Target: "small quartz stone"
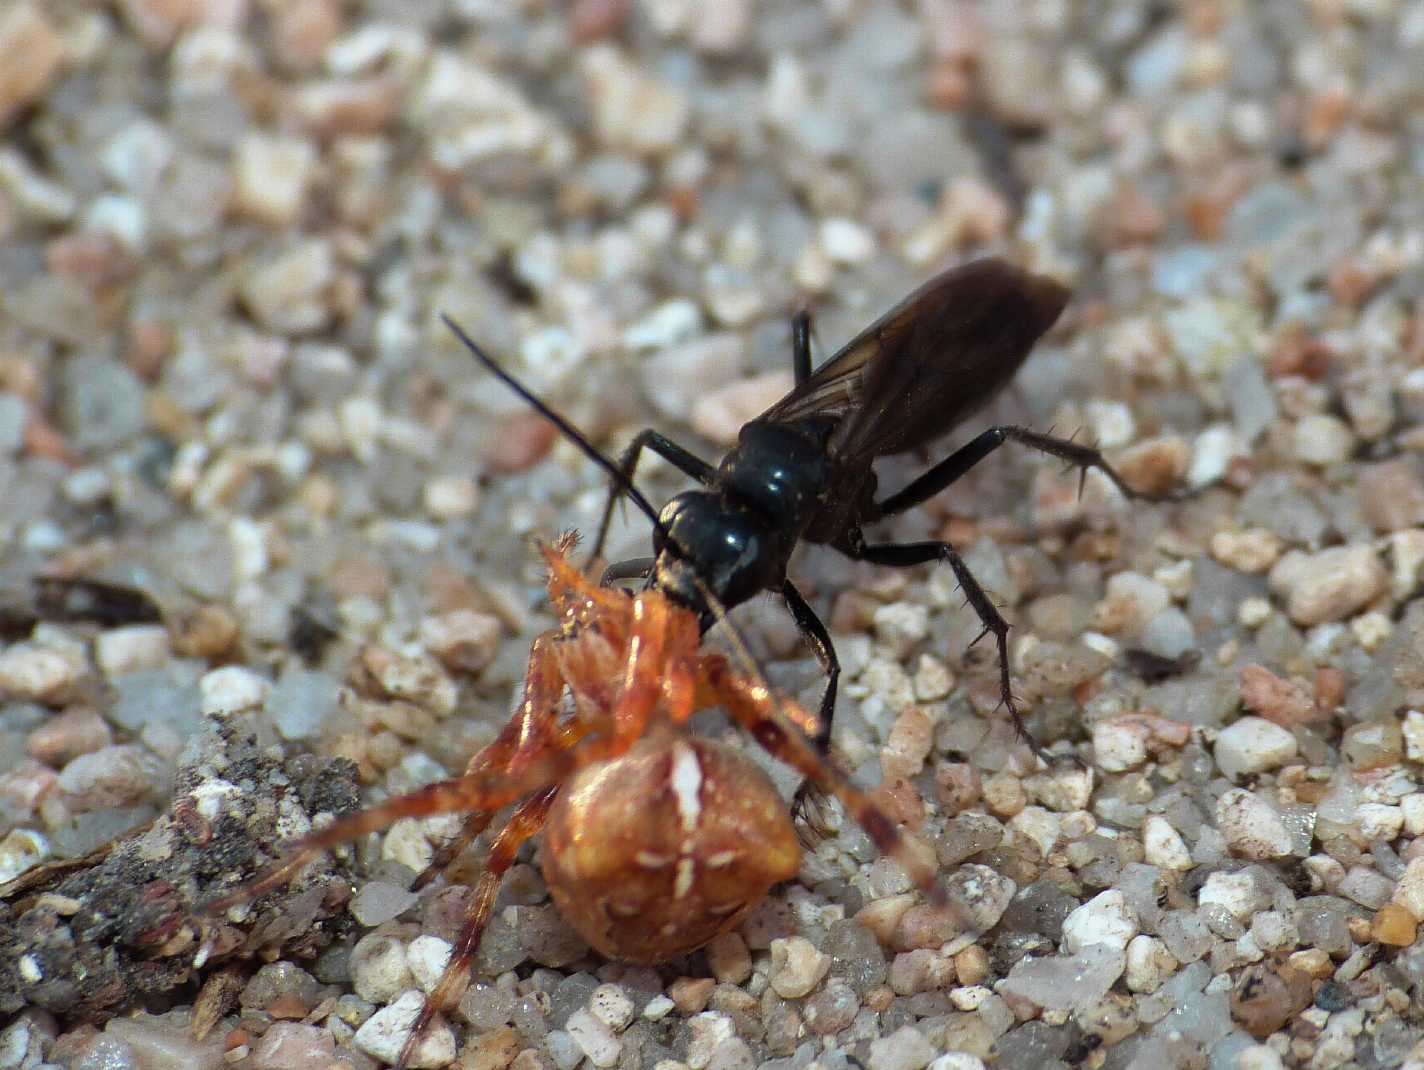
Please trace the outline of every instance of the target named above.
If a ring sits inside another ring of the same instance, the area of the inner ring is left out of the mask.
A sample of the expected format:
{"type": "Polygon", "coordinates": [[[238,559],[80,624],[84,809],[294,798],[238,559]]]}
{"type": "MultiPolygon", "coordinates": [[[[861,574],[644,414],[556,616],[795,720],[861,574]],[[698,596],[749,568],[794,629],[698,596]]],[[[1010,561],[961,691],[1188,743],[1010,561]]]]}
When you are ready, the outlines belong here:
{"type": "Polygon", "coordinates": [[[331,1033],[321,1027],[293,1022],[275,1022],[253,1046],[250,1058],[253,1070],[308,1070],[329,1061],[334,1054],[335,1046],[331,1033]]]}
{"type": "Polygon", "coordinates": [[[1185,872],[1193,867],[1193,862],[1189,851],[1180,834],[1167,820],[1159,815],[1149,815],[1143,822],[1142,836],[1144,856],[1148,863],[1163,869],[1185,872]]]}
{"type": "Polygon", "coordinates": [[[1213,752],[1222,773],[1233,779],[1257,774],[1284,764],[1297,754],[1297,743],[1293,734],[1278,725],[1259,717],[1242,717],[1221,731],[1218,735],[1213,752]]]}
{"type": "Polygon", "coordinates": [[[1150,728],[1140,717],[1121,717],[1101,720],[1094,724],[1092,732],[1094,759],[1099,768],[1109,772],[1123,772],[1142,764],[1147,759],[1150,728]]]}
{"type": "Polygon", "coordinates": [[[21,643],[0,653],[0,694],[12,698],[47,704],[60,704],[68,697],[80,675],[81,668],[76,659],[54,650],[21,643]]]}
{"type": "Polygon", "coordinates": [[[705,949],[708,965],[718,982],[739,985],[746,981],[752,971],[752,960],[744,938],[737,931],[718,935],[705,949]]]}
{"type": "Polygon", "coordinates": [[[1393,898],[1394,903],[1404,908],[1417,921],[1424,921],[1424,857],[1416,857],[1410,861],[1397,883],[1393,898]]]}
{"type": "Polygon", "coordinates": [[[252,133],[242,139],[234,155],[235,179],[233,189],[236,208],[256,220],[275,226],[286,226],[296,221],[301,213],[316,158],[314,147],[305,140],[252,133]]]}
{"type": "Polygon", "coordinates": [[[870,1070],[922,1070],[935,1058],[936,1049],[922,1033],[912,1026],[906,1025],[894,1032],[871,1043],[867,1065],[870,1070]]]}
{"type": "Polygon", "coordinates": [[[406,962],[411,975],[425,993],[431,993],[440,981],[450,960],[453,949],[451,943],[431,935],[421,935],[412,940],[406,948],[406,962]]]}
{"type": "Polygon", "coordinates": [[[586,1009],[582,1008],[572,1013],[564,1028],[595,1067],[610,1067],[616,1065],[622,1049],[622,1043],[608,1024],[586,1009]]]}
{"type": "Polygon", "coordinates": [[[361,886],[346,907],[355,919],[368,929],[374,929],[412,908],[417,898],[416,893],[382,881],[373,881],[361,886]]]}
{"type": "Polygon", "coordinates": [[[226,717],[243,711],[260,707],[266,700],[271,687],[270,681],[252,670],[237,666],[228,666],[206,673],[200,681],[202,700],[201,710],[205,716],[226,717]]]}
{"type": "Polygon", "coordinates": [[[23,828],[13,830],[0,840],[0,884],[4,884],[47,859],[50,854],[50,846],[45,837],[37,831],[23,828]]]}
{"type": "Polygon", "coordinates": [[[1216,805],[1216,824],[1231,849],[1243,857],[1260,860],[1282,857],[1290,853],[1293,846],[1292,838],[1280,816],[1269,804],[1249,791],[1234,789],[1223,794],[1216,805]]]}
{"type": "Polygon", "coordinates": [[[162,666],[169,659],[169,634],[166,626],[155,625],[133,625],[109,630],[100,634],[95,641],[95,661],[107,676],[115,676],[162,666]]]}
{"type": "Polygon", "coordinates": [[[1090,946],[1101,944],[1119,951],[1125,949],[1129,941],[1137,934],[1139,927],[1135,911],[1128,905],[1122,892],[1113,888],[1101,893],[1072,912],[1063,923],[1063,946],[1067,952],[1076,953],[1090,946]]]}
{"type": "Polygon", "coordinates": [[[1418,920],[1403,907],[1389,902],[1376,913],[1371,926],[1371,938],[1384,945],[1396,947],[1408,947],[1414,943],[1418,929],[1418,920]]]}
{"type": "MultiPolygon", "coordinates": [[[[376,1012],[362,1024],[353,1037],[354,1044],[369,1055],[390,1064],[395,1062],[408,1039],[425,998],[420,992],[410,991],[376,1012]]],[[[449,1027],[438,1016],[425,1029],[407,1065],[413,1070],[437,1070],[453,1061],[456,1053],[455,1036],[449,1027]]]]}
{"type": "Polygon", "coordinates": [[[6,70],[0,78],[0,130],[4,130],[19,111],[40,98],[63,65],[66,51],[63,35],[47,16],[45,5],[22,0],[0,15],[0,54],[7,57],[6,70]]]}
{"type": "Polygon", "coordinates": [[[1130,992],[1151,993],[1157,991],[1178,967],[1178,963],[1161,939],[1140,933],[1128,943],[1126,950],[1125,981],[1130,992]]]}
{"type": "Polygon", "coordinates": [[[354,989],[361,998],[376,1004],[390,1002],[412,985],[413,981],[407,963],[405,946],[401,941],[380,933],[372,933],[362,938],[353,949],[350,958],[350,970],[354,989]]]}
{"type": "Polygon", "coordinates": [[[480,672],[494,660],[501,629],[499,619],[493,615],[466,609],[460,609],[422,619],[420,627],[421,638],[428,650],[447,668],[453,671],[473,673],[480,672]]]}
{"type": "Polygon", "coordinates": [[[770,950],[772,958],[769,980],[776,993],[786,999],[805,997],[818,985],[830,968],[830,957],[822,953],[804,937],[795,936],[772,941],[770,950]]]}
{"type": "Polygon", "coordinates": [[[1298,624],[1309,626],[1348,617],[1369,603],[1385,589],[1388,577],[1373,546],[1366,544],[1354,544],[1325,549],[1312,554],[1294,550],[1283,556],[1270,571],[1269,584],[1273,592],[1286,598],[1289,615],[1298,624]]]}
{"type": "Polygon", "coordinates": [[[614,1031],[621,1031],[627,1028],[634,1018],[635,1010],[633,1002],[623,988],[617,985],[605,984],[595,989],[589,1000],[589,1009],[593,1016],[614,1031]]]}
{"type": "Polygon", "coordinates": [[[1210,874],[1198,893],[1198,903],[1203,906],[1211,904],[1221,907],[1239,920],[1247,921],[1259,905],[1259,898],[1253,878],[1248,873],[1230,873],[1218,872],[1210,874]]]}

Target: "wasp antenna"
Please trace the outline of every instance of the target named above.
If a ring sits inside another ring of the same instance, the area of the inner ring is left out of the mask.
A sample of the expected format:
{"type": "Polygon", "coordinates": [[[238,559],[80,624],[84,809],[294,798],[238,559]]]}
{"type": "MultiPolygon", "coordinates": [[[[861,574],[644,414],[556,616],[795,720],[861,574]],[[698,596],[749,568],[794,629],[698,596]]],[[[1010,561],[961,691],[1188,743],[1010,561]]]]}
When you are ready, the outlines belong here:
{"type": "Polygon", "coordinates": [[[552,424],[587,457],[611,476],[614,481],[650,520],[656,528],[662,529],[657,512],[617,465],[598,450],[577,428],[506,370],[471,339],[461,327],[447,314],[441,313],[440,318],[471,354],[487,369],[530,405],[537,412],[552,424]]]}

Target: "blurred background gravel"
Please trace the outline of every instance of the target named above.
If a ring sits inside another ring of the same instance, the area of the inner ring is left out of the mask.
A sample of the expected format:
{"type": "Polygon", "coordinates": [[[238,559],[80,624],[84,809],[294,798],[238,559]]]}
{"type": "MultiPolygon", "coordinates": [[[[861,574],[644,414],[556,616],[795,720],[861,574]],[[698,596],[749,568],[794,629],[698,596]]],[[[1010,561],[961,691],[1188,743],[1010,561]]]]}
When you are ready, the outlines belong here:
{"type": "MultiPolygon", "coordinates": [[[[595,527],[605,493],[597,470],[474,365],[435,318],[447,312],[612,453],[650,422],[712,456],[789,384],[789,315],[810,307],[823,356],[935,270],[977,254],[1001,254],[1072,284],[1077,297],[993,415],[1097,440],[1138,484],[1203,488],[1185,505],[1131,507],[1102,482],[1007,449],[890,533],[953,539],[1011,618],[1014,673],[1037,730],[1066,760],[1035,772],[996,713],[995,669],[945,569],[892,573],[806,550],[794,572],[833,627],[845,669],[837,738],[857,776],[934,844],[975,932],[944,931],[853,828],[832,837],[742,930],[663,970],[625,970],[593,958],[562,926],[532,865],[515,867],[461,1012],[436,1028],[416,1065],[528,1070],[606,1067],[953,1070],[999,1067],[1424,1068],[1424,791],[1424,616],[1416,599],[1424,553],[1424,3],[1416,1],[800,0],[3,0],[0,20],[0,881],[13,879],[0,910],[0,1067],[361,1069],[388,1061],[417,987],[430,987],[465,899],[462,886],[405,891],[452,824],[406,822],[340,855],[227,927],[201,957],[185,911],[242,880],[310,821],[455,773],[506,717],[544,613],[533,537],[595,527]],[[147,591],[164,619],[103,628],[35,613],[34,576],[97,578],[147,591]]],[[[763,599],[735,615],[777,684],[815,705],[823,681],[780,607],[763,599]]],[[[647,525],[632,513],[614,530],[614,556],[647,552],[647,525]]],[[[642,486],[659,502],[681,485],[665,465],[648,464],[642,486]]],[[[924,465],[923,456],[884,465],[890,487],[924,465]]]]}

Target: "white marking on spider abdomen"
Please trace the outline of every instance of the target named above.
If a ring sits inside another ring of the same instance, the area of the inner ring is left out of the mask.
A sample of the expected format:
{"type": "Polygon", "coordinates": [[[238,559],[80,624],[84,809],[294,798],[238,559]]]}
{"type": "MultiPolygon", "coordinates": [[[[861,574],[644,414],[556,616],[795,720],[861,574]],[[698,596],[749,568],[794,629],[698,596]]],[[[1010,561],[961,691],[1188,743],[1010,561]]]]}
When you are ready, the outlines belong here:
{"type": "Polygon", "coordinates": [[[676,871],[674,889],[674,899],[680,899],[686,896],[692,889],[695,879],[695,858],[684,856],[678,860],[676,871]]]}
{"type": "Polygon", "coordinates": [[[693,748],[683,740],[673,742],[669,782],[675,798],[681,829],[686,836],[692,834],[698,826],[701,808],[700,795],[703,779],[699,758],[693,748]]]}

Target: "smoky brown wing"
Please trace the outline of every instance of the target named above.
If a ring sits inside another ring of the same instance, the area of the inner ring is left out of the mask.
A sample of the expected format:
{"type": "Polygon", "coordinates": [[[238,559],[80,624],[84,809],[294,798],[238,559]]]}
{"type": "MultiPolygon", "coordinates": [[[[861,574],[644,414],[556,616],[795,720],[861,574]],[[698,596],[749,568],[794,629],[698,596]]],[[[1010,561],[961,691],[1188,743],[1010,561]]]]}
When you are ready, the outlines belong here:
{"type": "Polygon", "coordinates": [[[986,259],[967,264],[937,276],[851,344],[869,351],[862,356],[855,407],[849,408],[828,445],[832,453],[848,463],[911,450],[937,439],[984,406],[1005,387],[1025,361],[1034,344],[1057,321],[1071,293],[1052,278],[1032,274],[1002,260],[986,259]]]}
{"type": "Polygon", "coordinates": [[[771,421],[788,422],[812,416],[844,415],[860,405],[869,368],[889,339],[902,334],[906,323],[914,318],[924,297],[947,276],[941,275],[925,284],[860,333],[814,371],[811,376],[764,412],[760,418],[771,421]]]}

